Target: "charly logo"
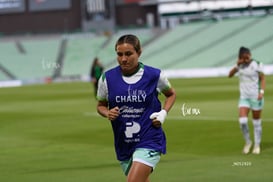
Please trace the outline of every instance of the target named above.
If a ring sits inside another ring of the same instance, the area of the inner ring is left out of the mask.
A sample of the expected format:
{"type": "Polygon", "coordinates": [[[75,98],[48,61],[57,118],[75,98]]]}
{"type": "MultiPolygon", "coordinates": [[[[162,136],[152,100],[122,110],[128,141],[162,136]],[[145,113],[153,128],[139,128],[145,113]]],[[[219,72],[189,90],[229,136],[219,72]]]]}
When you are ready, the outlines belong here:
{"type": "Polygon", "coordinates": [[[146,90],[131,89],[131,87],[129,84],[128,91],[127,95],[120,95],[116,96],[115,100],[116,100],[117,103],[125,103],[132,102],[136,103],[139,102],[137,103],[145,102],[146,100],[147,95],[145,91],[146,90]]]}

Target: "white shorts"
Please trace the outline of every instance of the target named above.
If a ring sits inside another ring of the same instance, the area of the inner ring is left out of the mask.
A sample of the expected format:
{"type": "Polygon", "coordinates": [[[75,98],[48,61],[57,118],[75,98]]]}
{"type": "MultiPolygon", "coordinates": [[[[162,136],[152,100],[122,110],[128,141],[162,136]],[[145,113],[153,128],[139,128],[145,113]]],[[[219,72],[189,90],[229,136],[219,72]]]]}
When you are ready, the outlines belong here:
{"type": "Polygon", "coordinates": [[[241,107],[246,107],[256,111],[262,110],[264,105],[264,99],[259,100],[257,99],[245,99],[241,98],[240,100],[239,98],[239,103],[238,107],[240,108],[241,107]]]}

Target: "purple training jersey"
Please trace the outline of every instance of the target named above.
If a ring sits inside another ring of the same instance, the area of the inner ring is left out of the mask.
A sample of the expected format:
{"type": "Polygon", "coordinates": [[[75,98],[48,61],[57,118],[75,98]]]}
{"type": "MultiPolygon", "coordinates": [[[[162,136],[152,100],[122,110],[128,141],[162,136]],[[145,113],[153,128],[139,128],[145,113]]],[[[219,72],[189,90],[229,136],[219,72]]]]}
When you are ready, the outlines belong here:
{"type": "Polygon", "coordinates": [[[140,80],[133,84],[129,84],[124,81],[122,75],[121,68],[118,66],[104,73],[107,81],[109,109],[113,108],[117,106],[120,110],[120,114],[118,118],[111,122],[114,134],[115,147],[117,158],[119,161],[129,160],[136,148],[144,148],[156,150],[164,154],[166,153],[166,140],[165,135],[161,127],[157,128],[152,125],[152,121],[149,117],[154,112],[159,112],[161,109],[161,104],[158,98],[157,86],[160,75],[160,70],[148,66],[144,66],[144,74],[140,80]]]}

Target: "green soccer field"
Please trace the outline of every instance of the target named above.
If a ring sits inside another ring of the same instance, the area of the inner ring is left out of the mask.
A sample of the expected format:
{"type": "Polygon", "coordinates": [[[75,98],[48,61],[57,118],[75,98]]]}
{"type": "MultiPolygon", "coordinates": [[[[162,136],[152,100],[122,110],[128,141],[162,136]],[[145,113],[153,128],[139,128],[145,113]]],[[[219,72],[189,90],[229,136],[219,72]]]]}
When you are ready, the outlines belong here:
{"type": "MultiPolygon", "coordinates": [[[[90,83],[64,83],[57,84],[26,86],[15,88],[0,88],[0,115],[0,182],[7,182],[121,182],[125,180],[114,152],[112,131],[109,121],[99,116],[96,112],[96,102],[93,95],[93,89],[90,83]]],[[[176,79],[171,81],[177,92],[177,100],[174,107],[163,126],[167,136],[168,154],[164,155],[151,177],[151,182],[197,182],[204,181],[217,182],[266,181],[271,182],[273,178],[273,164],[272,160],[273,146],[273,115],[272,111],[273,103],[273,76],[267,76],[267,87],[265,93],[265,106],[263,114],[263,129],[262,152],[259,156],[251,154],[247,155],[240,154],[244,143],[237,120],[238,79],[218,78],[190,79],[176,79]]],[[[251,135],[253,139],[252,121],[250,120],[251,135]]]]}

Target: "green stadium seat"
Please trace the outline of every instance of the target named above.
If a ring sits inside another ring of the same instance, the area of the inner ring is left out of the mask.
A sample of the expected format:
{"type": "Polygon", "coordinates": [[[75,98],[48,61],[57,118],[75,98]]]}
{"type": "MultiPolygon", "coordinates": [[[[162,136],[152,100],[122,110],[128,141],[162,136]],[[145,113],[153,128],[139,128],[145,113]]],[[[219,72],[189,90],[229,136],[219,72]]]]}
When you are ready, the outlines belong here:
{"type": "Polygon", "coordinates": [[[273,44],[273,40],[271,40],[271,41],[267,43],[262,45],[258,48],[253,50],[252,52],[253,58],[258,60],[259,61],[263,62],[265,64],[273,64],[273,56],[272,52],[273,44]]]}
{"type": "Polygon", "coordinates": [[[269,50],[272,49],[273,31],[272,33],[273,16],[268,16],[266,17],[252,17],[223,20],[219,22],[208,22],[192,23],[181,25],[165,34],[144,48],[144,51],[142,57],[145,63],[164,69],[198,68],[205,68],[223,66],[230,66],[235,63],[237,57],[237,53],[240,46],[248,46],[253,52],[254,57],[259,56],[257,59],[263,59],[265,63],[272,63],[272,59],[269,50]],[[196,33],[192,37],[191,35],[192,31],[196,33]],[[256,50],[258,54],[254,54],[256,50]]]}
{"type": "Polygon", "coordinates": [[[26,40],[20,41],[27,53],[22,54],[16,49],[15,42],[9,42],[1,43],[0,46],[1,52],[3,49],[3,53],[1,53],[1,64],[14,75],[19,79],[30,79],[41,78],[51,76],[53,71],[54,71],[55,67],[54,67],[58,51],[59,44],[59,40],[26,40]]]}
{"type": "Polygon", "coordinates": [[[9,79],[4,73],[0,72],[0,81],[2,81],[9,80],[9,79]]]}
{"type": "Polygon", "coordinates": [[[163,68],[167,61],[168,62],[169,62],[173,55],[169,53],[171,52],[177,54],[181,52],[179,45],[186,39],[190,39],[197,34],[210,26],[210,23],[206,22],[202,22],[198,23],[190,23],[186,25],[181,25],[169,31],[151,43],[147,46],[143,48],[142,60],[147,64],[163,68]]]}
{"type": "MultiPolygon", "coordinates": [[[[272,30],[273,20],[273,16],[266,16],[268,17],[263,17],[253,26],[247,28],[243,31],[239,32],[230,39],[227,40],[218,46],[216,51],[219,51],[219,53],[223,52],[226,50],[230,50],[229,53],[230,54],[225,57],[223,55],[222,59],[219,59],[220,64],[216,64],[218,66],[230,66],[236,63],[239,47],[241,46],[245,46],[250,48],[253,54],[253,57],[265,62],[266,63],[270,63],[270,60],[272,63],[272,55],[269,50],[270,49],[270,45],[272,46],[273,34],[272,30]],[[256,54],[256,50],[259,50],[259,55],[256,54]]],[[[207,66],[214,66],[215,64],[211,64],[207,66]]],[[[271,48],[272,51],[272,47],[271,48]]]]}
{"type": "Polygon", "coordinates": [[[81,37],[73,39],[74,38],[68,39],[66,50],[63,67],[62,71],[62,75],[82,75],[89,74],[91,65],[94,57],[97,56],[97,52],[99,52],[101,48],[101,47],[106,40],[106,36],[101,36],[97,37],[81,37]]]}
{"type": "MultiPolygon", "coordinates": [[[[106,70],[116,65],[116,54],[114,48],[116,41],[121,35],[128,34],[134,34],[139,37],[143,47],[143,51],[140,60],[143,63],[163,69],[211,68],[214,67],[229,67],[236,63],[237,53],[240,46],[245,46],[250,48],[252,52],[253,58],[266,64],[273,64],[272,50],[273,44],[273,30],[272,32],[273,19],[272,15],[261,17],[248,17],[232,19],[227,19],[220,21],[206,21],[183,24],[160,35],[156,35],[152,29],[144,29],[120,30],[109,39],[105,35],[97,36],[72,36],[67,38],[67,43],[61,71],[61,76],[80,75],[89,75],[92,62],[94,57],[98,57],[106,70]]],[[[6,41],[0,43],[0,48],[1,52],[0,59],[0,64],[5,67],[8,71],[18,79],[25,80],[51,77],[56,69],[61,65],[56,64],[62,37],[43,39],[23,39],[20,42],[26,53],[22,53],[17,49],[15,41],[6,41]]],[[[0,72],[0,80],[8,80],[9,78],[4,73],[0,72]]]]}

